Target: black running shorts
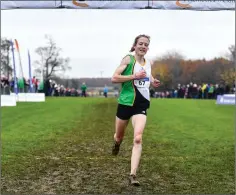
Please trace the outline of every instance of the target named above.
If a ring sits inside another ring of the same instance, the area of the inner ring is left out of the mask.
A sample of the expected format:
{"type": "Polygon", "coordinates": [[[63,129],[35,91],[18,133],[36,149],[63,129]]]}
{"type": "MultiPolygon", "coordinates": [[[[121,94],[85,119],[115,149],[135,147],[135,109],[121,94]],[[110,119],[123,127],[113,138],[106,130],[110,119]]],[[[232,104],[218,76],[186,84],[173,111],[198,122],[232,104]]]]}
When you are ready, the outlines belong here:
{"type": "Polygon", "coordinates": [[[129,120],[133,115],[140,114],[147,115],[147,108],[140,107],[134,106],[128,106],[120,104],[119,105],[118,103],[117,112],[116,116],[120,119],[125,120],[129,120]]]}

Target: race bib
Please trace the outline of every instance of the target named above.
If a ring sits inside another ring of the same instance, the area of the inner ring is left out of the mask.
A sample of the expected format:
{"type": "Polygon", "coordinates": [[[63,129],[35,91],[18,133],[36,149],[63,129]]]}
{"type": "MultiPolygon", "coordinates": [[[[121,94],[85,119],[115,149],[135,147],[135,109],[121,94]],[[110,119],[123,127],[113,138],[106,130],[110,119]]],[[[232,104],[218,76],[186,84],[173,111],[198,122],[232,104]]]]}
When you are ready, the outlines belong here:
{"type": "Polygon", "coordinates": [[[148,77],[140,79],[137,80],[134,80],[135,87],[136,86],[139,88],[145,88],[149,87],[150,83],[150,81],[148,77]]]}

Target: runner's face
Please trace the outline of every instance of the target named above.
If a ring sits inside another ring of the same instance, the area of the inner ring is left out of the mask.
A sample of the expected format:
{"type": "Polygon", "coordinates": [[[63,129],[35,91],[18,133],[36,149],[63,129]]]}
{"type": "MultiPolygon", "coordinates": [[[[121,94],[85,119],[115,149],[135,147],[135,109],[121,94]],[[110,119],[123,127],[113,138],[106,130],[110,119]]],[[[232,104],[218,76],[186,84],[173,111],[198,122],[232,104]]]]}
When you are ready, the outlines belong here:
{"type": "Polygon", "coordinates": [[[149,48],[148,49],[149,45],[149,41],[146,37],[143,37],[139,38],[137,43],[135,47],[135,51],[137,55],[139,55],[144,56],[147,52],[149,48]]]}

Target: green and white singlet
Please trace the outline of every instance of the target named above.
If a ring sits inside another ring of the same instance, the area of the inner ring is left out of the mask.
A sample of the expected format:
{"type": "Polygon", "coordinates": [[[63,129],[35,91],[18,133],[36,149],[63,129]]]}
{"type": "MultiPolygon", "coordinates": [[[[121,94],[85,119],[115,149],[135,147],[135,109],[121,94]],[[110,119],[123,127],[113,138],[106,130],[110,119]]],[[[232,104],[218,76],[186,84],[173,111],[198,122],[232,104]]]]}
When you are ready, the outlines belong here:
{"type": "Polygon", "coordinates": [[[118,99],[118,103],[124,105],[137,107],[141,107],[145,109],[149,108],[150,104],[150,92],[149,90],[151,78],[151,66],[150,61],[146,60],[144,65],[139,64],[132,55],[128,55],[130,56],[130,62],[127,66],[125,70],[123,71],[122,75],[132,75],[142,70],[143,68],[146,72],[146,78],[133,80],[122,83],[122,87],[119,98],[118,99]]]}

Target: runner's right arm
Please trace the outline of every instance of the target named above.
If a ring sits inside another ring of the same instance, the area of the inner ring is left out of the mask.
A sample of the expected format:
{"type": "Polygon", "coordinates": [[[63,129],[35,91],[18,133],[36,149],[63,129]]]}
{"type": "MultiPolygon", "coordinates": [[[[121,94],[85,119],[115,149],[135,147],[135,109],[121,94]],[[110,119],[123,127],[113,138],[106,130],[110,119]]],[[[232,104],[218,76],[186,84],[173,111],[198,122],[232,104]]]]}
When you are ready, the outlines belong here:
{"type": "Polygon", "coordinates": [[[139,78],[144,78],[146,75],[145,71],[142,71],[138,73],[131,75],[121,75],[121,73],[125,70],[127,66],[130,62],[130,56],[126,56],[121,62],[120,66],[116,69],[114,75],[113,73],[112,79],[111,79],[113,83],[120,83],[132,80],[139,78]]]}

